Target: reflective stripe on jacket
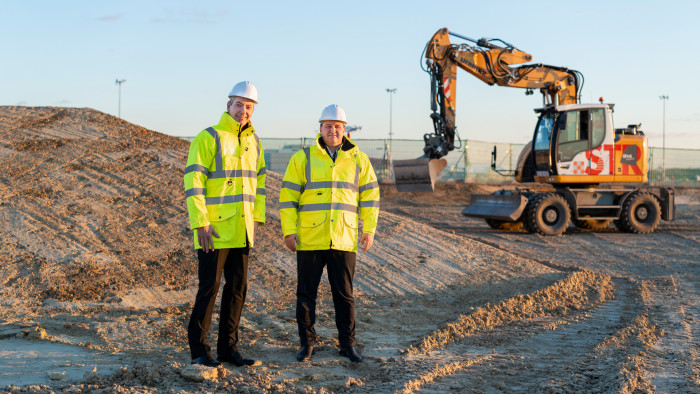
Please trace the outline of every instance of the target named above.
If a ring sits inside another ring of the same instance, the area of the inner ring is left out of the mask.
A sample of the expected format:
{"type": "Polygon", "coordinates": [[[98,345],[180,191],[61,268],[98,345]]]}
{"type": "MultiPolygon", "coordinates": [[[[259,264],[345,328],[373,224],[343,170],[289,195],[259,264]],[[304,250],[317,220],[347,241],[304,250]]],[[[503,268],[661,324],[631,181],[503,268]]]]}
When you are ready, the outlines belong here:
{"type": "Polygon", "coordinates": [[[359,218],[363,223],[362,233],[374,234],[377,224],[379,208],[379,186],[368,156],[359,150],[351,140],[345,138],[334,162],[322,145],[322,140],[319,133],[315,145],[301,150],[293,155],[286,170],[280,192],[280,215],[283,235],[297,234],[299,241],[298,250],[322,250],[331,249],[357,252],[359,207],[359,218]]]}
{"type": "MultiPolygon", "coordinates": [[[[254,241],[254,222],[265,223],[265,164],[262,146],[251,123],[243,127],[225,111],[218,124],[201,131],[191,143],[184,179],[185,191],[191,229],[212,225],[221,238],[213,237],[214,249],[241,247],[245,247],[247,241],[252,248],[254,241]]],[[[201,248],[195,231],[195,248],[201,248]]]]}

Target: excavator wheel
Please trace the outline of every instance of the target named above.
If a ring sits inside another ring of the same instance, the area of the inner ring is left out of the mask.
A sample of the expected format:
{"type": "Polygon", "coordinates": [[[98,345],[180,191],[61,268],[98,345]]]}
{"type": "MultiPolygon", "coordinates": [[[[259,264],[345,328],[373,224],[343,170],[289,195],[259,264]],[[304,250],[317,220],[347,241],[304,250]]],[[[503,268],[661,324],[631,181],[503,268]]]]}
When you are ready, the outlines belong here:
{"type": "Polygon", "coordinates": [[[652,194],[645,192],[636,192],[629,197],[623,204],[621,216],[615,223],[618,228],[623,231],[640,234],[650,233],[654,231],[660,222],[660,217],[661,209],[658,201],[652,194]]]}
{"type": "Polygon", "coordinates": [[[515,222],[509,222],[500,220],[492,219],[485,219],[486,223],[493,229],[509,231],[518,232],[526,230],[525,225],[523,220],[519,220],[515,222]]]}
{"type": "Polygon", "coordinates": [[[572,219],[573,223],[579,228],[597,231],[608,229],[612,220],[610,219],[572,219]]]}
{"type": "Polygon", "coordinates": [[[545,193],[536,195],[528,206],[527,211],[527,221],[531,232],[536,232],[543,235],[560,235],[564,233],[568,227],[570,219],[570,208],[568,204],[562,196],[555,193],[545,193]]]}

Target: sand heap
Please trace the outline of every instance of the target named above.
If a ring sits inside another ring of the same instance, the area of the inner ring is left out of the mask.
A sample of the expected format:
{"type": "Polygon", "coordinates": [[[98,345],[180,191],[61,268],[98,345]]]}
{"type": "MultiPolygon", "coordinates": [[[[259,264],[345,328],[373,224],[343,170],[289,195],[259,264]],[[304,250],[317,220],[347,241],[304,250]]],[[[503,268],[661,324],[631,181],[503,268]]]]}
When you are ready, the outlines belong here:
{"type": "Polygon", "coordinates": [[[127,287],[159,284],[182,285],[196,269],[188,248],[182,179],[188,146],[186,141],[154,132],[91,109],[0,107],[0,164],[4,170],[0,177],[0,219],[2,223],[2,290],[7,296],[63,300],[108,300],[127,287]]]}
{"type": "MultiPolygon", "coordinates": [[[[189,285],[196,274],[196,261],[191,245],[182,180],[189,142],[146,129],[92,109],[41,107],[0,107],[0,163],[5,170],[0,176],[0,217],[2,224],[2,292],[8,298],[106,301],[115,300],[130,289],[160,286],[176,289],[189,285]]],[[[377,246],[369,253],[361,256],[357,283],[358,291],[370,294],[402,294],[440,287],[453,282],[463,274],[465,265],[476,267],[498,260],[504,263],[513,258],[475,243],[466,254],[463,239],[385,213],[381,216],[377,246]]],[[[252,297],[275,298],[293,290],[289,282],[295,279],[295,257],[283,247],[279,223],[278,200],[281,175],[268,172],[267,183],[267,225],[262,230],[251,260],[251,273],[287,286],[252,286],[252,297]]]]}

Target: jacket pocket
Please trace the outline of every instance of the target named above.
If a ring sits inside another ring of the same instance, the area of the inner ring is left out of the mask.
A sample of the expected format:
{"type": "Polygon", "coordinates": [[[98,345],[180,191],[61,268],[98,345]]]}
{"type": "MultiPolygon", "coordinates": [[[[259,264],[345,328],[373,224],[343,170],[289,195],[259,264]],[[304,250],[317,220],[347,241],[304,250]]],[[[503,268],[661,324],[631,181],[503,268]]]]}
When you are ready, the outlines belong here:
{"type": "Polygon", "coordinates": [[[349,249],[353,249],[356,247],[358,240],[358,214],[347,212],[342,212],[342,224],[336,229],[336,233],[339,238],[334,240],[334,245],[336,244],[340,247],[349,249]]]}
{"type": "Polygon", "coordinates": [[[300,246],[303,248],[310,246],[314,246],[330,244],[329,235],[327,230],[328,212],[300,212],[299,215],[299,234],[298,234],[300,246]]]}
{"type": "Polygon", "coordinates": [[[358,218],[356,213],[352,213],[344,212],[343,215],[343,219],[346,226],[355,229],[359,226],[357,224],[358,222],[358,218]]]}
{"type": "MultiPolygon", "coordinates": [[[[236,215],[238,211],[237,206],[228,206],[224,208],[219,206],[207,206],[207,214],[209,222],[219,222],[224,221],[236,215]]],[[[226,204],[229,205],[234,205],[232,204],[226,204]]]]}

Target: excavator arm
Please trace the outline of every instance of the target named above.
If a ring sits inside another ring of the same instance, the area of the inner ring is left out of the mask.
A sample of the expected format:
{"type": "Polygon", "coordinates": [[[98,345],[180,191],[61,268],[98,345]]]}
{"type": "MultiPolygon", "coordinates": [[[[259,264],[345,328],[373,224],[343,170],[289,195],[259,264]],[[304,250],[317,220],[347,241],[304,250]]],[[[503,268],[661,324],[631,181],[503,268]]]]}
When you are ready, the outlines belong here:
{"type": "Polygon", "coordinates": [[[442,28],[432,37],[425,48],[426,70],[431,76],[431,104],[434,132],[424,135],[424,155],[416,160],[394,161],[394,172],[398,191],[432,191],[435,180],[447,163],[442,158],[455,148],[455,140],[458,136],[456,129],[455,117],[457,82],[457,68],[461,68],[485,83],[495,85],[527,89],[525,94],[532,94],[535,89],[539,89],[543,96],[543,106],[573,104],[578,102],[583,77],[579,72],[565,68],[538,64],[517,65],[532,61],[532,56],[499,39],[488,40],[484,38],[476,40],[451,32],[446,28],[442,28]],[[450,34],[473,44],[452,44],[449,39],[450,34]]]}

